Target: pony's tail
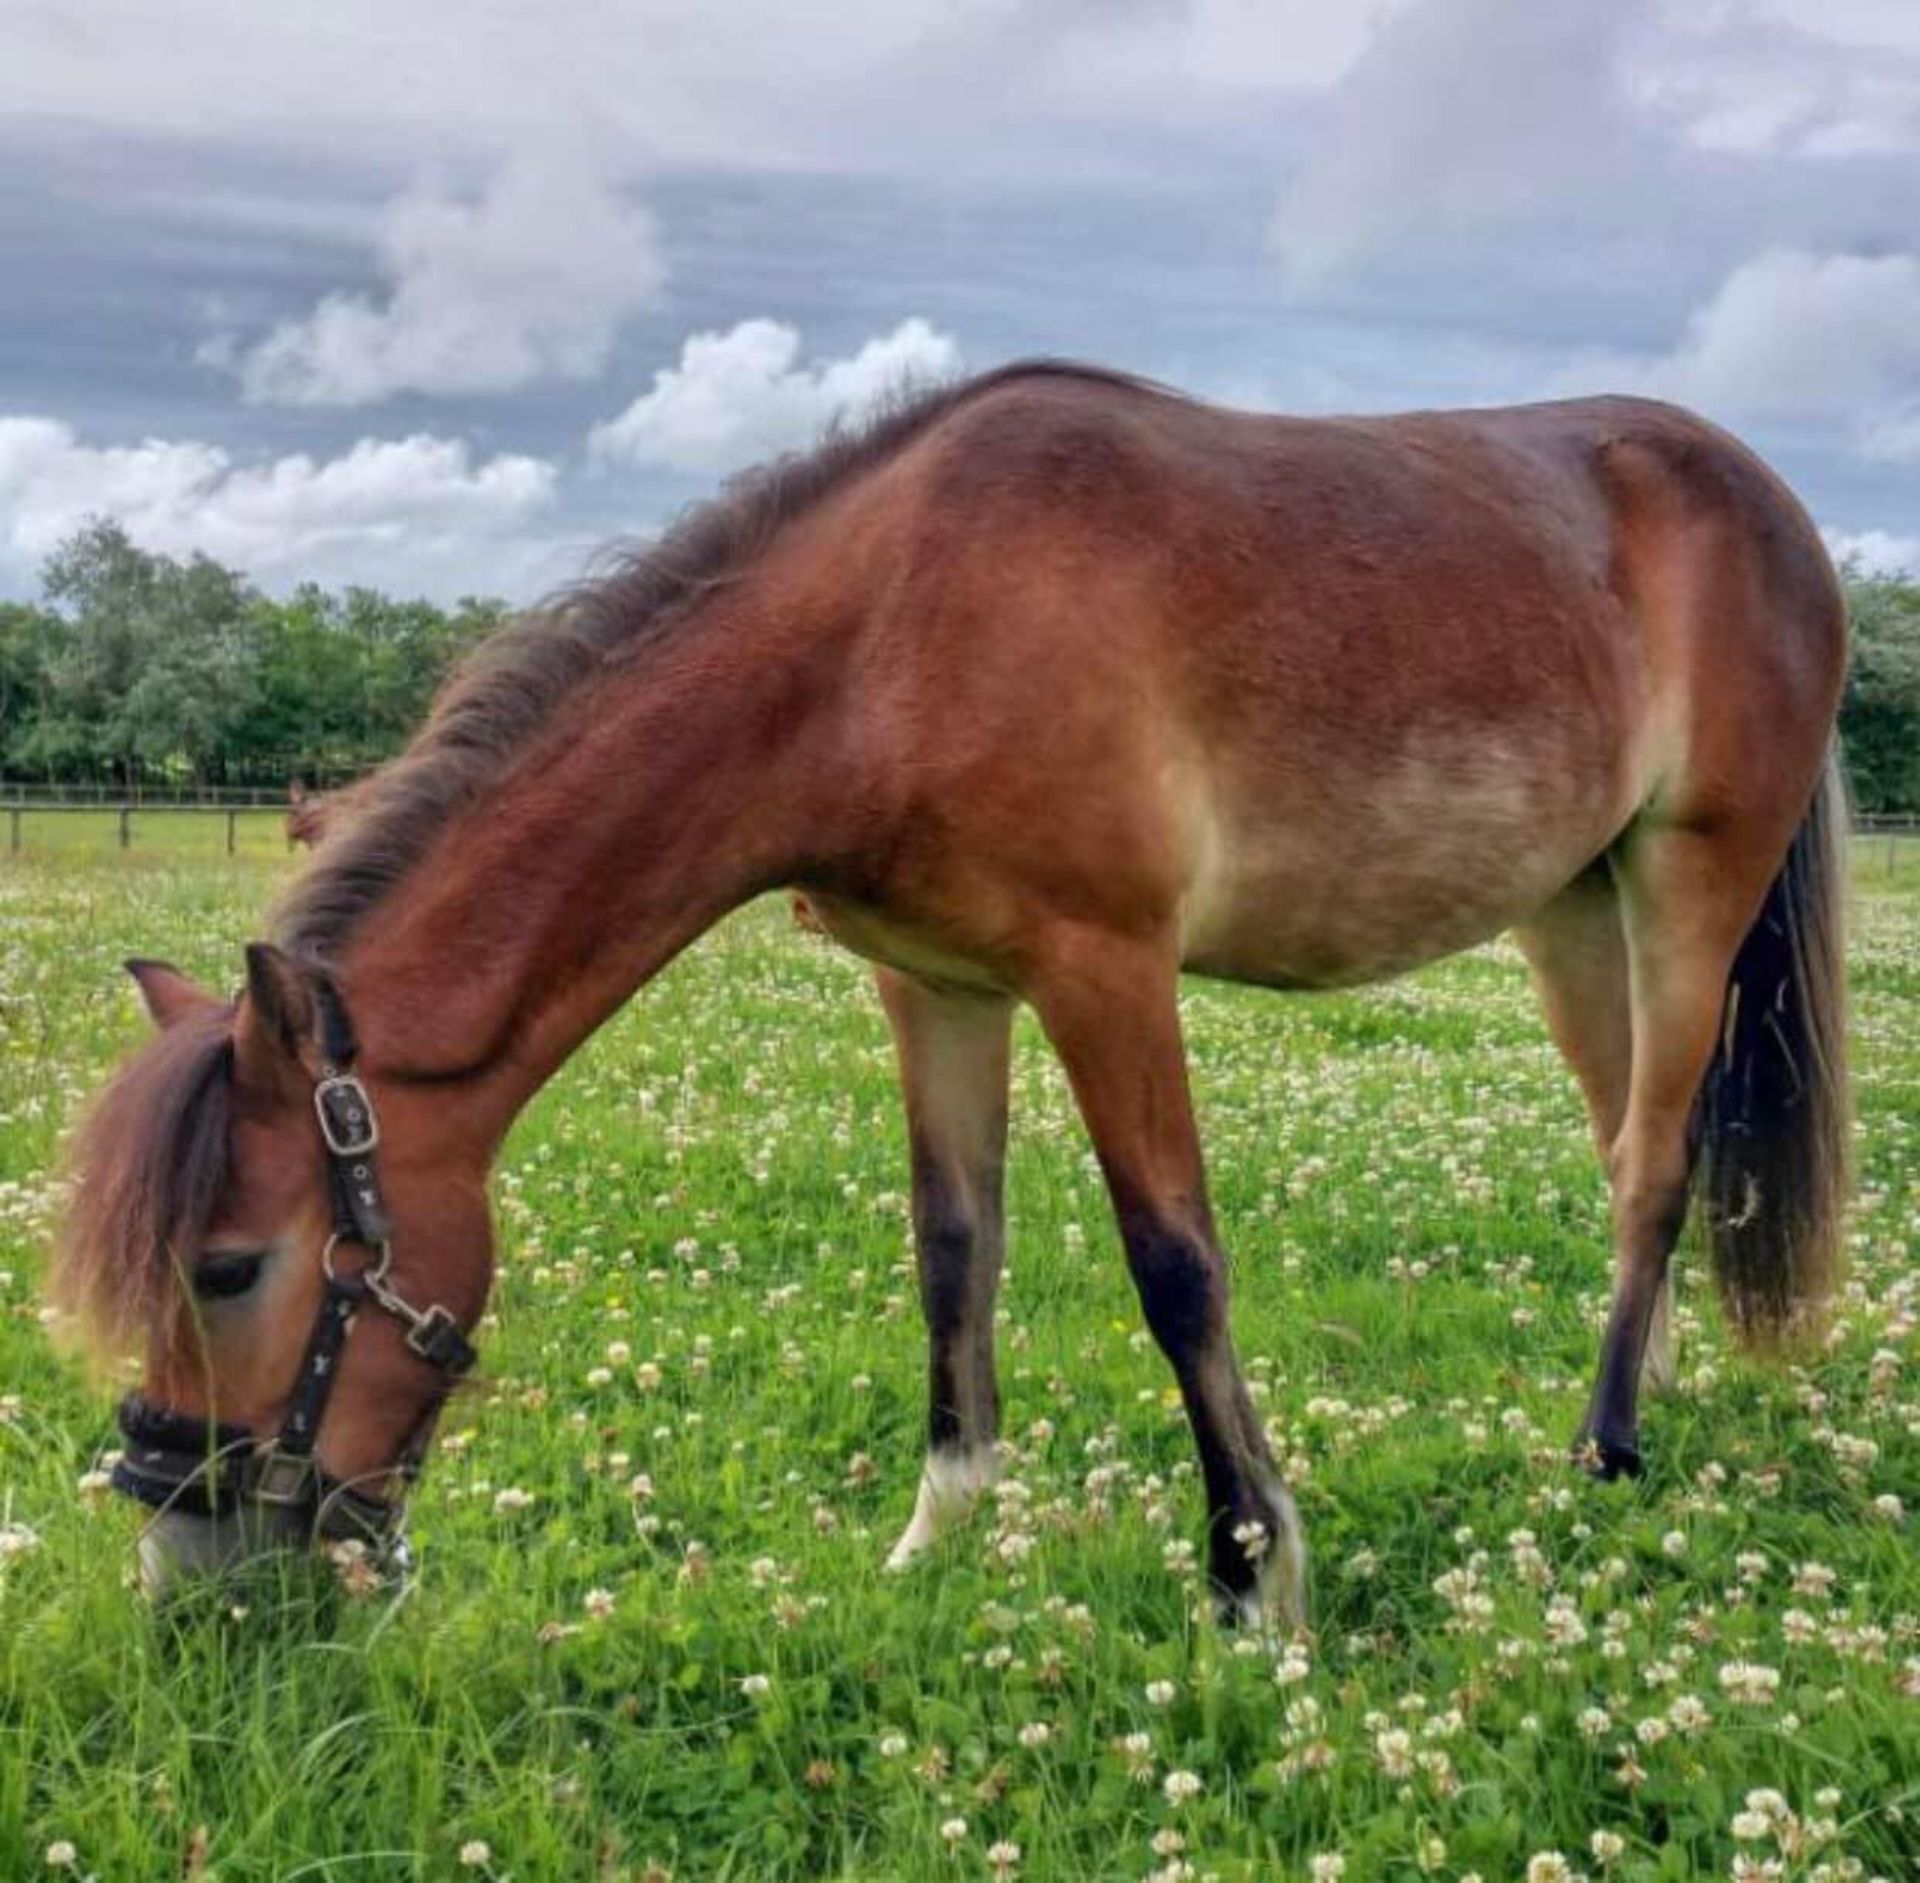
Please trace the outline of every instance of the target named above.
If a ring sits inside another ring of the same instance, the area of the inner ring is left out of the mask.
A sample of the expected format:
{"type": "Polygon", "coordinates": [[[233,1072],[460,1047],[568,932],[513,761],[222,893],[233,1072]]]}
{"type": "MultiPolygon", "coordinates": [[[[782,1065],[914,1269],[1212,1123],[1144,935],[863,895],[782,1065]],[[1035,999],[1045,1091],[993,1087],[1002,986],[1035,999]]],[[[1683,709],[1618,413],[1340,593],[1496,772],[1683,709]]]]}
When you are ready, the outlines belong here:
{"type": "Polygon", "coordinates": [[[1841,1276],[1843,1214],[1849,1187],[1850,1115],[1847,1068],[1844,907],[1848,804],[1837,755],[1830,754],[1814,799],[1732,967],[1722,1038],[1699,1094],[1697,1183],[1715,1276],[1730,1324],[1745,1346],[1768,1349],[1816,1330],[1841,1276]]]}

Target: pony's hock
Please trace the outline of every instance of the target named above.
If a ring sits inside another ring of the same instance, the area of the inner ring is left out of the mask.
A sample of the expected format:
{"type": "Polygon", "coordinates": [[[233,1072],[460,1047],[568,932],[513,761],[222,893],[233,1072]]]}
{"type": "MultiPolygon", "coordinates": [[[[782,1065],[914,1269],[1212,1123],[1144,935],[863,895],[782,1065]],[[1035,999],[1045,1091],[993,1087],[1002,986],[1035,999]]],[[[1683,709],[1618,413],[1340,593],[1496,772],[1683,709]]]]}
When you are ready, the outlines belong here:
{"type": "Polygon", "coordinates": [[[1831,1289],[1846,1161],[1838,778],[1828,759],[1846,652],[1843,603],[1818,533],[1776,477],[1727,434],[1674,408],[1634,398],[1312,422],[1217,410],[1111,372],[1041,361],[920,394],[725,492],[649,548],[501,633],[458,673],[403,756],[327,805],[320,845],[228,1003],[154,962],[134,967],[159,1034],[121,1070],[83,1130],[57,1288],[104,1335],[148,1346],[123,1483],[219,1552],[355,1524],[388,1536],[491,1284],[486,1172],[514,1115],[596,1027],[729,909],[784,885],[813,925],[870,959],[900,1056],[929,1359],[927,1468],[893,1561],[906,1564],[991,1483],[1000,1413],[994,1353],[1012,1013],[1029,1003],[1061,1058],[1099,1157],[1145,1314],[1177,1377],[1203,1471],[1215,1589],[1234,1614],[1298,1616],[1305,1572],[1299,1530],[1237,1361],[1175,997],[1182,970],[1285,989],[1365,983],[1514,931],[1586,1103],[1613,1194],[1614,1297],[1580,1452],[1606,1472],[1637,1463],[1641,1380],[1669,1378],[1665,1272],[1694,1185],[1735,1331],[1761,1345],[1800,1325],[1831,1289]]]}

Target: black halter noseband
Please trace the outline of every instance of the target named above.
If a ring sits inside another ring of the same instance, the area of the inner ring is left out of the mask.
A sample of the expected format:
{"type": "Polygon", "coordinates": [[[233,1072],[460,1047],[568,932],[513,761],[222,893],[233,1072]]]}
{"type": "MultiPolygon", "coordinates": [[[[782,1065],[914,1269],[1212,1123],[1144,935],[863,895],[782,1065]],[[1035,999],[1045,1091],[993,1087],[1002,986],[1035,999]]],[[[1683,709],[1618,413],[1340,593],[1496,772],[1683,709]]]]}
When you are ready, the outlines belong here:
{"type": "Polygon", "coordinates": [[[381,1135],[371,1099],[351,1068],[356,1049],[351,1025],[332,983],[322,980],[318,990],[326,1058],[312,1096],[327,1159],[333,1229],[323,1253],[325,1292],[279,1432],[261,1441],[247,1427],[178,1413],[130,1393],[121,1403],[117,1419],[128,1446],[112,1470],[113,1487],[156,1509],[179,1509],[207,1518],[228,1518],[248,1504],[304,1516],[314,1536],[333,1541],[359,1541],[383,1557],[397,1550],[407,1494],[418,1478],[445,1395],[478,1357],[452,1314],[437,1302],[420,1309],[392,1284],[390,1226],[375,1158],[381,1135]],[[390,1500],[372,1497],[324,1470],[314,1450],[345,1344],[360,1309],[370,1303],[404,1323],[407,1349],[442,1375],[446,1383],[411,1430],[396,1462],[374,1476],[399,1479],[401,1490],[390,1500]],[[337,1271],[334,1252],[345,1243],[367,1249],[374,1259],[350,1274],[337,1271]]]}

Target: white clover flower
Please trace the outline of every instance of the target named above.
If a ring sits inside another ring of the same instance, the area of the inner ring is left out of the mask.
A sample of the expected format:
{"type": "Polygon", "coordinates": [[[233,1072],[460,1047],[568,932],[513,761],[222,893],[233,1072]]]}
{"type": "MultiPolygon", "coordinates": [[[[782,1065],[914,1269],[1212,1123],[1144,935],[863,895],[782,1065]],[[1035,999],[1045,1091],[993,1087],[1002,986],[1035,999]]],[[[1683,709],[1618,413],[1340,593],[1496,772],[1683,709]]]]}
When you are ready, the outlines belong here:
{"type": "Polygon", "coordinates": [[[897,1732],[889,1732],[881,1737],[878,1743],[878,1751],[883,1758],[894,1759],[903,1756],[908,1749],[909,1743],[905,1735],[897,1732]]]}
{"type": "Polygon", "coordinates": [[[1411,1776],[1413,1769],[1413,1742],[1410,1734],[1402,1728],[1390,1728],[1377,1733],[1375,1737],[1376,1756],[1382,1769],[1389,1777],[1399,1779],[1411,1776]]]}
{"type": "Polygon", "coordinates": [[[1617,1833],[1603,1829],[1592,1832],[1589,1843],[1592,1856],[1603,1866],[1610,1865],[1624,1854],[1626,1846],[1624,1837],[1617,1833]]]}
{"type": "Polygon", "coordinates": [[[756,1699],[765,1697],[771,1692],[771,1680],[764,1674],[753,1674],[742,1678],[740,1682],[740,1690],[746,1697],[756,1699]]]}
{"type": "Polygon", "coordinates": [[[1027,1749],[1036,1749],[1047,1744],[1052,1735],[1051,1726],[1045,1722],[1037,1721],[1027,1723],[1020,1728],[1017,1737],[1021,1746],[1027,1749]]]}
{"type": "Polygon", "coordinates": [[[604,1619],[614,1614],[616,1601],[613,1591],[597,1587],[587,1591],[583,1599],[583,1606],[587,1614],[594,1619],[604,1619]]]}
{"type": "Polygon", "coordinates": [[[47,1866],[54,1869],[75,1867],[78,1859],[76,1846],[70,1840],[60,1839],[52,1842],[46,1847],[45,1860],[47,1866]]]}
{"type": "Polygon", "coordinates": [[[1145,1696],[1150,1705],[1163,1708],[1171,1705],[1176,1697],[1177,1690],[1173,1682],[1166,1680],[1157,1680],[1146,1684],[1145,1696]]]}
{"type": "Polygon", "coordinates": [[[484,1840],[472,1839],[462,1844],[459,1851],[459,1861],[463,1867],[480,1868],[490,1864],[492,1853],[490,1847],[484,1840]]]}
{"type": "Polygon", "coordinates": [[[1346,1876],[1347,1866],[1345,1856],[1337,1852],[1321,1852],[1310,1857],[1308,1869],[1311,1883],[1338,1883],[1346,1876]]]}
{"type": "Polygon", "coordinates": [[[1575,1883],[1576,1874],[1565,1856],[1556,1849],[1534,1854],[1529,1859],[1525,1873],[1526,1883],[1575,1883]]]}
{"type": "Polygon", "coordinates": [[[1781,1678],[1778,1670],[1763,1664],[1737,1660],[1721,1666],[1718,1673],[1719,1682],[1731,1698],[1740,1703],[1752,1705],[1767,1705],[1777,1698],[1781,1678]]]}
{"type": "Polygon", "coordinates": [[[955,1816],[943,1822],[938,1833],[949,1846],[955,1846],[967,1837],[969,1830],[968,1821],[963,1817],[955,1816]]]}
{"type": "Polygon", "coordinates": [[[510,1514],[525,1510],[535,1502],[534,1494],[516,1487],[507,1487],[494,1494],[493,1507],[497,1514],[510,1514]]]}
{"type": "Polygon", "coordinates": [[[1018,1843],[1008,1840],[999,1840],[990,1846],[986,1854],[988,1862],[995,1871],[1003,1874],[1019,1864],[1022,1854],[1021,1847],[1018,1843]]]}
{"type": "Polygon", "coordinates": [[[1170,1805],[1177,1807],[1189,1801],[1203,1790],[1203,1782],[1197,1774],[1184,1770],[1176,1770],[1169,1773],[1163,1782],[1163,1793],[1170,1805]]]}

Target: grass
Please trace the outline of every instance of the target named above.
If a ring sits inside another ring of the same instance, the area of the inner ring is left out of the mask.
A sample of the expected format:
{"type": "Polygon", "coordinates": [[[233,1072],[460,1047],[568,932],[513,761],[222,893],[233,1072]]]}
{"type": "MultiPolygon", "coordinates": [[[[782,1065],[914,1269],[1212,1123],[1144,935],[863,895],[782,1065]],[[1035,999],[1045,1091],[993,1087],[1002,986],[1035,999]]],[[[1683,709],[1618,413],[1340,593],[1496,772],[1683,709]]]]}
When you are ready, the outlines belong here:
{"type": "Polygon", "coordinates": [[[1194,983],[1185,1006],[1220,1219],[1236,1256],[1236,1329],[1309,1527],[1316,1631],[1290,1655],[1197,1621],[1198,1493],[1171,1381],[1143,1334],[1092,1162],[1057,1070],[1029,1025],[1021,1032],[1001,1348],[1012,1481],[992,1508],[904,1580],[878,1567],[913,1498],[924,1390],[889,1042],[860,970],[763,904],[727,923],[598,1036],[522,1119],[497,1175],[504,1272],[482,1339],[485,1380],[453,1414],[416,1508],[420,1579],[404,1601],[352,1596],[318,1560],[275,1564],[155,1614],[127,1589],[135,1513],[86,1486],[110,1435],[106,1403],[48,1341],[37,1277],[60,1127],[141,1025],[119,958],[159,953],[224,986],[285,861],[272,837],[235,857],[149,829],[128,852],[76,817],[0,863],[0,1878],[76,1873],[101,1878],[1203,1878],[1379,1878],[1728,1877],[1912,1877],[1920,1841],[1920,1412],[1913,1379],[1920,1189],[1920,845],[1861,857],[1855,976],[1862,1177],[1850,1291],[1829,1349],[1799,1369],[1763,1370],[1728,1352],[1696,1262],[1682,1278],[1682,1392],[1648,1411],[1644,1482],[1595,1487],[1563,1464],[1592,1361],[1606,1275],[1604,1201],[1571,1085],[1545,1043],[1516,954],[1498,946],[1371,993],[1291,999],[1194,983]]]}

